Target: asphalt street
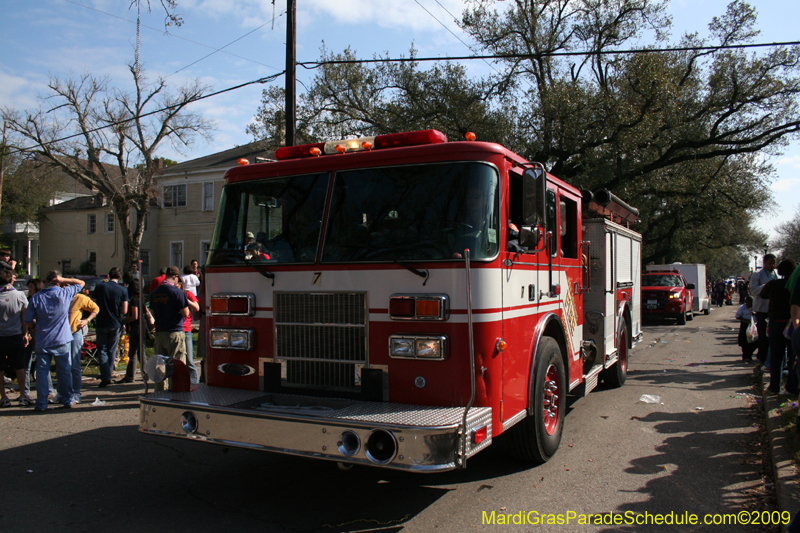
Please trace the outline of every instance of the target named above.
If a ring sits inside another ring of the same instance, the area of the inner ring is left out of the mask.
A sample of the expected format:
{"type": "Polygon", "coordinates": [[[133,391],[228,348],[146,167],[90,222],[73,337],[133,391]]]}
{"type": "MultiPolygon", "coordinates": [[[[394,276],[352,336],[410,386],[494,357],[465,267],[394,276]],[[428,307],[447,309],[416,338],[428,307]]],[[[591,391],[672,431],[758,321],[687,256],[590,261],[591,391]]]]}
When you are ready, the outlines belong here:
{"type": "Polygon", "coordinates": [[[620,389],[599,389],[571,403],[560,449],[547,464],[531,467],[508,458],[501,439],[469,461],[467,470],[438,474],[414,474],[361,467],[342,472],[332,463],[138,434],[138,395],[144,390],[139,382],[100,389],[88,383],[82,403],[70,410],[58,408],[39,415],[17,406],[0,411],[0,467],[4,479],[0,509],[0,531],[193,531],[328,532],[357,531],[408,532],[494,530],[639,532],[644,531],[779,531],[775,526],[701,524],[705,515],[776,511],[760,406],[754,399],[752,366],[741,362],[733,306],[720,308],[681,327],[671,322],[646,326],[643,341],[632,351],[627,383],[620,389]],[[577,516],[589,514],[699,516],[699,525],[580,525],[574,517],[568,525],[497,525],[500,514],[513,519],[518,512],[528,520],[546,515],[577,516]],[[642,395],[659,396],[657,404],[640,402],[642,395]]]}

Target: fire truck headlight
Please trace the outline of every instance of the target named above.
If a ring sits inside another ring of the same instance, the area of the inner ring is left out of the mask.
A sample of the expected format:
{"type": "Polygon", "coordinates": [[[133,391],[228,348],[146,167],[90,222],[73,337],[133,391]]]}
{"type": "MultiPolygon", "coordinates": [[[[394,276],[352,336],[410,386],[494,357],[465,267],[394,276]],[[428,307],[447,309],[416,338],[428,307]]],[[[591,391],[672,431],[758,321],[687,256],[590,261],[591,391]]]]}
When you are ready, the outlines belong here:
{"type": "Polygon", "coordinates": [[[390,338],[390,355],[396,357],[414,357],[414,346],[413,339],[405,338],[390,338]]]}
{"type": "Polygon", "coordinates": [[[391,336],[389,340],[389,348],[390,356],[394,358],[402,358],[438,360],[442,360],[447,358],[448,346],[448,337],[445,335],[424,335],[402,334],[391,336]]]}
{"type": "Polygon", "coordinates": [[[228,331],[220,330],[211,330],[211,343],[213,347],[228,347],[230,343],[230,336],[228,331]]]}
{"type": "Polygon", "coordinates": [[[255,331],[252,329],[213,328],[212,328],[210,332],[211,344],[211,348],[227,348],[235,350],[250,350],[254,348],[255,331]]]}
{"type": "Polygon", "coordinates": [[[416,341],[416,353],[418,357],[427,358],[441,358],[442,350],[442,344],[441,339],[437,338],[433,339],[422,339],[416,341]]]}
{"type": "Polygon", "coordinates": [[[670,299],[677,299],[681,298],[681,294],[676,292],[675,293],[671,293],[669,296],[670,299]]]}
{"type": "Polygon", "coordinates": [[[230,343],[231,347],[244,348],[248,343],[248,335],[244,332],[232,332],[230,336],[230,343]]]}

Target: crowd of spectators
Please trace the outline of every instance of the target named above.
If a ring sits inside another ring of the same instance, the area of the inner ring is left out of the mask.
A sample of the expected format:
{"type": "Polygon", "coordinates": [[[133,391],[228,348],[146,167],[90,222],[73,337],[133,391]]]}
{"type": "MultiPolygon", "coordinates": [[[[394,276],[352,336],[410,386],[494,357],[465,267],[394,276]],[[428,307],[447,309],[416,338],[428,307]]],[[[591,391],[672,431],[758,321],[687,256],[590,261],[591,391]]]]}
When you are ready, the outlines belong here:
{"type": "MultiPolygon", "coordinates": [[[[195,365],[192,337],[192,317],[199,318],[201,309],[198,298],[202,283],[202,275],[195,259],[182,270],[175,266],[162,269],[150,285],[149,303],[139,304],[145,300],[140,293],[142,280],[137,264],[125,274],[115,266],[91,294],[82,279],[64,276],[57,270],[49,271],[44,279],[28,279],[28,295],[13,286],[17,278],[16,265],[7,249],[0,249],[0,369],[18,385],[19,395],[16,399],[21,407],[33,406],[36,412],[47,411],[50,403],[69,408],[81,401],[81,393],[84,383],[82,356],[86,351],[86,337],[93,332],[100,373],[98,387],[107,387],[113,383],[133,383],[137,377],[137,364],[143,364],[140,341],[154,335],[155,353],[181,360],[188,368],[191,384],[196,385],[202,378],[195,365]],[[123,333],[127,335],[128,364],[124,376],[115,380],[115,370],[121,352],[120,340],[123,333]],[[36,384],[35,399],[30,394],[32,380],[36,384]],[[50,373],[55,365],[55,382],[50,373]]],[[[0,389],[0,407],[9,407],[13,404],[4,384],[0,389]]],[[[156,390],[163,389],[164,383],[156,383],[156,390]]]]}
{"type": "Polygon", "coordinates": [[[800,394],[800,332],[800,271],[795,260],[787,258],[778,263],[775,254],[764,254],[763,259],[763,267],[751,276],[749,282],[749,292],[744,303],[737,312],[736,317],[741,323],[739,338],[739,344],[742,348],[743,359],[748,360],[755,354],[757,364],[763,372],[768,372],[770,377],[767,393],[796,395],[800,394]]]}

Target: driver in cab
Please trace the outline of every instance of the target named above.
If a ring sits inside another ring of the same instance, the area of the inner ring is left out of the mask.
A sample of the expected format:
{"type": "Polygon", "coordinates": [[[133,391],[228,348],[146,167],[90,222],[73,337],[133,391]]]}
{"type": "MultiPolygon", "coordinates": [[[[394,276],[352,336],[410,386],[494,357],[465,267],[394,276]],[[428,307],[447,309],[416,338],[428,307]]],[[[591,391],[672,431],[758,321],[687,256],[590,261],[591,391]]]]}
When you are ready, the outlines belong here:
{"type": "Polygon", "coordinates": [[[259,242],[255,240],[254,234],[251,232],[247,232],[244,242],[244,255],[246,260],[254,259],[261,260],[269,260],[270,258],[263,246],[259,242]]]}

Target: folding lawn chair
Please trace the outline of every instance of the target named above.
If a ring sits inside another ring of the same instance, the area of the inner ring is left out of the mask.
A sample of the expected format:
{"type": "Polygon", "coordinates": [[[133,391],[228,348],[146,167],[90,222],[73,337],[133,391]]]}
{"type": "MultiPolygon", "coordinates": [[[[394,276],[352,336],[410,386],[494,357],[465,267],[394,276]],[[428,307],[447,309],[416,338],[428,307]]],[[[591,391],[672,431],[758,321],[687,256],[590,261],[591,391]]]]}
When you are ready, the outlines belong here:
{"type": "Polygon", "coordinates": [[[97,346],[95,342],[97,337],[87,335],[84,339],[84,341],[81,352],[81,357],[84,362],[83,373],[85,373],[91,363],[94,362],[99,366],[99,361],[97,355],[97,346]]]}

